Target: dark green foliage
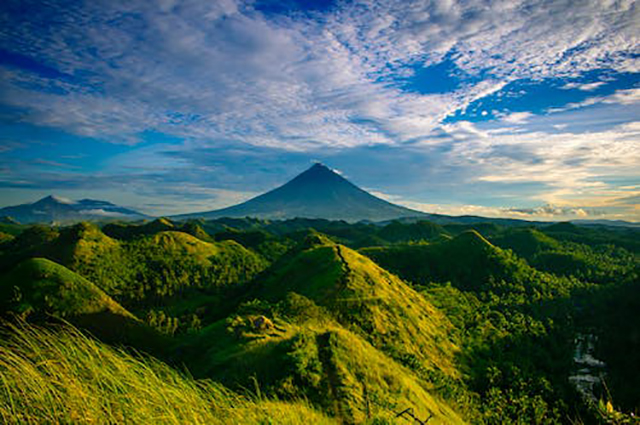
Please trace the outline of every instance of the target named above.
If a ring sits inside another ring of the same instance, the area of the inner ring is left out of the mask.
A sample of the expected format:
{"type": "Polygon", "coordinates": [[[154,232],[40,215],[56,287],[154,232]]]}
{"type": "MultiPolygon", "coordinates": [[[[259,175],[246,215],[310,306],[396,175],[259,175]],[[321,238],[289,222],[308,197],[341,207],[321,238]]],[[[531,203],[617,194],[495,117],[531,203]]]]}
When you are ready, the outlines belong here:
{"type": "Polygon", "coordinates": [[[624,227],[618,228],[612,228],[596,227],[590,228],[577,226],[570,223],[558,223],[546,227],[540,228],[544,233],[558,240],[574,242],[592,246],[612,244],[637,254],[640,253],[640,229],[624,227]]]}
{"type": "MultiPolygon", "coordinates": [[[[563,276],[572,276],[585,281],[603,283],[613,282],[622,279],[633,271],[637,261],[635,255],[623,248],[610,244],[596,244],[590,245],[567,241],[559,241],[536,229],[529,228],[525,229],[508,229],[499,236],[492,239],[493,242],[502,247],[511,249],[537,269],[563,276]]],[[[570,229],[582,233],[582,229],[568,223],[562,223],[549,227],[553,229],[570,229]]],[[[592,229],[586,229],[587,233],[592,233],[592,229]]]]}
{"type": "Polygon", "coordinates": [[[193,236],[203,241],[208,242],[213,242],[214,239],[206,232],[198,222],[194,220],[191,220],[181,225],[180,230],[193,236]]]}
{"type": "Polygon", "coordinates": [[[214,235],[215,240],[220,241],[232,240],[237,242],[243,246],[256,252],[269,261],[272,262],[279,258],[289,249],[294,245],[293,241],[287,238],[282,237],[278,238],[273,234],[264,230],[237,230],[229,227],[226,231],[220,232],[214,235]]]}
{"type": "Polygon", "coordinates": [[[9,217],[3,217],[0,221],[0,232],[16,236],[29,227],[28,225],[24,225],[17,222],[9,217]]]}
{"type": "Polygon", "coordinates": [[[3,245],[7,244],[12,241],[15,237],[13,235],[6,233],[0,232],[0,250],[1,250],[3,245]]]}
{"type": "Polygon", "coordinates": [[[521,299],[525,296],[530,300],[534,300],[567,294],[568,288],[574,285],[572,281],[539,272],[511,252],[494,246],[475,231],[466,231],[452,239],[430,244],[412,244],[362,249],[361,252],[373,259],[383,267],[414,283],[424,285],[430,282],[450,282],[459,289],[490,293],[505,297],[513,297],[521,299]]]}
{"type": "Polygon", "coordinates": [[[89,331],[105,341],[115,343],[124,344],[158,354],[166,348],[167,341],[150,329],[90,281],[64,267],[49,260],[41,258],[34,258],[22,262],[9,272],[0,276],[0,312],[13,314],[36,323],[46,322],[56,318],[63,319],[89,331]]]}
{"type": "Polygon", "coordinates": [[[74,316],[107,311],[127,317],[134,317],[116,303],[107,295],[93,284],[85,279],[62,266],[46,259],[36,258],[22,262],[10,272],[3,275],[0,279],[0,297],[4,310],[8,310],[24,316],[34,313],[50,314],[60,317],[74,316]]]}
{"type": "Polygon", "coordinates": [[[622,282],[609,289],[598,288],[593,291],[592,303],[590,307],[594,310],[585,319],[586,324],[594,333],[597,337],[596,355],[608,364],[607,371],[608,375],[607,379],[608,389],[615,403],[626,411],[635,411],[637,416],[640,411],[640,355],[640,282],[638,276],[640,270],[636,269],[635,275],[626,282],[622,282]]]}
{"type": "Polygon", "coordinates": [[[486,237],[490,237],[494,235],[500,234],[505,228],[498,225],[494,223],[488,222],[478,222],[471,224],[448,224],[442,225],[446,232],[452,235],[458,235],[465,232],[473,230],[480,233],[486,237]]]}
{"type": "Polygon", "coordinates": [[[426,221],[419,221],[414,223],[404,224],[398,221],[395,221],[385,226],[377,232],[378,236],[384,240],[394,243],[400,242],[421,241],[426,241],[434,239],[442,235],[447,233],[442,226],[426,221]]]}
{"type": "Polygon", "coordinates": [[[542,252],[558,250],[561,246],[560,242],[543,233],[539,230],[534,228],[524,228],[522,229],[510,229],[504,232],[500,235],[491,239],[493,243],[503,248],[512,250],[523,258],[530,259],[542,252]]]}
{"type": "Polygon", "coordinates": [[[129,240],[142,236],[149,236],[163,231],[178,230],[173,222],[166,218],[159,218],[152,221],[139,225],[127,223],[113,223],[107,224],[101,229],[105,234],[116,239],[129,240]]]}

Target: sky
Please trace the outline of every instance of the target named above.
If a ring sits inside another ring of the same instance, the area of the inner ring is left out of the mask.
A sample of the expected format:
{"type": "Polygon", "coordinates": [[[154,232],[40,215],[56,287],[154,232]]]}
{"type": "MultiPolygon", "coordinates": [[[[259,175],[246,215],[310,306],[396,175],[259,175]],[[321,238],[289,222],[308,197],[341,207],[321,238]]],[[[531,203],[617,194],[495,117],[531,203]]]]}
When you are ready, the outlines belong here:
{"type": "Polygon", "coordinates": [[[320,160],[356,184],[387,200],[426,212],[511,217],[537,220],[614,219],[640,221],[640,2],[624,0],[453,1],[371,0],[367,1],[235,0],[117,0],[59,1],[3,0],[0,4],[0,207],[30,202],[52,193],[72,199],[103,199],[156,216],[210,210],[232,205],[278,186],[320,160]]]}

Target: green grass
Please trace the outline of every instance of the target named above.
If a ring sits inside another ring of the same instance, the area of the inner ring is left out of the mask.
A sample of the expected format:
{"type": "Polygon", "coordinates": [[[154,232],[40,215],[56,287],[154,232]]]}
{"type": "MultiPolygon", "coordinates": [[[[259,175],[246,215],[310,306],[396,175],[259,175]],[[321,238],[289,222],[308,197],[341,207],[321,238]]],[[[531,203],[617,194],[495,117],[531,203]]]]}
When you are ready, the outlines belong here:
{"type": "Polygon", "coordinates": [[[495,244],[503,248],[510,249],[520,256],[526,259],[530,259],[537,254],[544,251],[556,250],[560,248],[560,243],[556,240],[537,229],[531,228],[525,228],[523,229],[516,229],[510,230],[499,236],[491,239],[495,244]]]}
{"type": "Polygon", "coordinates": [[[431,414],[435,418],[429,423],[452,424],[463,422],[447,402],[439,397],[431,384],[420,378],[415,372],[393,360],[359,336],[330,320],[290,323],[273,317],[274,328],[260,331],[251,325],[256,316],[245,315],[211,325],[180,349],[189,353],[189,364],[201,368],[198,375],[208,376],[239,389],[251,387],[255,381],[267,392],[285,399],[293,399],[302,396],[324,411],[346,423],[361,423],[378,420],[392,422],[397,413],[410,407],[423,419],[431,414]]]}
{"type": "Polygon", "coordinates": [[[43,313],[60,317],[66,317],[84,315],[106,312],[132,319],[134,317],[100,289],[85,278],[58,264],[43,258],[35,258],[23,261],[10,272],[0,277],[0,301],[6,309],[22,315],[27,315],[31,313],[43,313]]]}
{"type": "Polygon", "coordinates": [[[518,297],[522,303],[545,298],[551,298],[558,295],[567,296],[570,288],[576,286],[576,282],[539,271],[530,266],[510,250],[504,250],[493,245],[475,231],[464,232],[452,239],[429,244],[402,244],[384,247],[365,248],[359,251],[386,269],[413,283],[428,286],[434,282],[442,283],[449,282],[459,289],[479,293],[491,293],[504,297],[518,297]]]}
{"type": "Polygon", "coordinates": [[[450,376],[457,375],[451,361],[458,349],[447,335],[452,326],[445,316],[418,293],[396,276],[388,272],[355,251],[316,235],[301,245],[300,249],[285,256],[260,278],[255,296],[266,300],[277,301],[285,298],[290,291],[309,298],[332,314],[333,318],[347,328],[359,334],[377,348],[406,363],[419,363],[422,368],[439,370],[450,376]]]}
{"type": "Polygon", "coordinates": [[[167,349],[169,342],[165,337],[146,325],[90,281],[59,264],[43,258],[34,258],[22,262],[10,272],[0,277],[0,312],[8,312],[33,322],[48,322],[62,319],[90,332],[104,341],[132,346],[145,351],[160,354],[167,349]]]}
{"type": "Polygon", "coordinates": [[[242,397],[211,381],[197,381],[152,358],[133,356],[121,350],[109,347],[85,336],[75,329],[67,327],[50,330],[23,325],[6,325],[0,342],[0,419],[6,424],[91,424],[95,423],[170,424],[330,424],[335,422],[301,402],[283,402],[272,399],[242,397]]]}

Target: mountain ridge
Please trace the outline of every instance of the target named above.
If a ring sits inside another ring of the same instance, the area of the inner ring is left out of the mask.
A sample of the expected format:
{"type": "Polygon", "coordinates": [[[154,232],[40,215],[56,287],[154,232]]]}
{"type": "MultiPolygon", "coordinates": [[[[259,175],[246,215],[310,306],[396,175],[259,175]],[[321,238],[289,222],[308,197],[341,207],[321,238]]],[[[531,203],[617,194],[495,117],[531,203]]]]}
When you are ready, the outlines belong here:
{"type": "Polygon", "coordinates": [[[64,223],[81,221],[116,220],[137,220],[149,217],[137,211],[116,205],[108,201],[89,199],[83,199],[76,201],[51,194],[34,202],[0,208],[0,216],[10,217],[18,222],[25,224],[60,222],[64,223]]]}

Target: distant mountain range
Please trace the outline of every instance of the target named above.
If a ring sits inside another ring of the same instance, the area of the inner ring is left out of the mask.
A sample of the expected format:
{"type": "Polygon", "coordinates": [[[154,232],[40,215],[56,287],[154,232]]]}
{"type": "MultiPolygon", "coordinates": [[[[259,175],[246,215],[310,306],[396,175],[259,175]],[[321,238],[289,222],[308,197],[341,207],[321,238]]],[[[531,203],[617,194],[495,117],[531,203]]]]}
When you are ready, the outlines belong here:
{"type": "Polygon", "coordinates": [[[137,220],[149,217],[136,211],[115,205],[106,201],[87,199],[75,201],[51,195],[32,203],[0,208],[0,217],[9,217],[17,222],[26,224],[35,223],[67,223],[81,221],[114,220],[137,220]]]}
{"type": "MultiPolygon", "coordinates": [[[[551,223],[509,218],[493,218],[477,216],[452,216],[421,212],[388,202],[373,195],[355,185],[325,165],[317,163],[283,185],[238,205],[216,210],[172,216],[176,220],[196,219],[243,218],[248,217],[273,220],[284,220],[296,218],[343,220],[350,222],[364,221],[384,225],[396,220],[406,223],[427,220],[440,225],[457,224],[491,223],[508,226],[527,226],[546,225],[551,223]]],[[[33,203],[0,208],[0,223],[48,223],[67,224],[82,221],[105,221],[122,220],[131,221],[152,218],[134,210],[121,207],[106,201],[87,199],[75,201],[52,195],[33,203]]],[[[640,223],[603,219],[601,220],[571,220],[575,225],[586,226],[628,227],[640,228],[640,223]]]]}
{"type": "Polygon", "coordinates": [[[212,219],[222,217],[253,217],[267,219],[286,219],[300,217],[350,221],[354,222],[363,220],[376,221],[389,220],[406,217],[419,217],[428,218],[428,214],[390,203],[363,190],[323,164],[317,163],[310,168],[283,185],[279,187],[240,204],[223,209],[175,216],[176,219],[195,218],[212,219]]]}

